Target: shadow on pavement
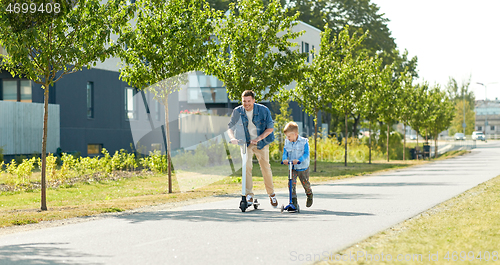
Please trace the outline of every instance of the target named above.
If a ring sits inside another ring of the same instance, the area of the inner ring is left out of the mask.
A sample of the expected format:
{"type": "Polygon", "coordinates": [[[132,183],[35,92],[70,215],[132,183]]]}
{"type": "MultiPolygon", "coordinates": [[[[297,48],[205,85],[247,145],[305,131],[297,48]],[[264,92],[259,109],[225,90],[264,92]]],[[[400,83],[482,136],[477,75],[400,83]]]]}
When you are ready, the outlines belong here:
{"type": "Polygon", "coordinates": [[[97,256],[86,253],[81,253],[65,248],[66,243],[35,243],[33,244],[23,244],[4,246],[0,246],[0,264],[32,265],[58,265],[63,264],[78,265],[85,264],[100,265],[105,263],[79,262],[72,261],[73,258],[95,257],[97,256]]]}
{"type": "Polygon", "coordinates": [[[309,209],[301,209],[301,213],[280,213],[278,209],[274,212],[263,211],[259,209],[255,210],[248,210],[244,213],[237,208],[233,209],[212,209],[190,210],[166,211],[134,214],[118,216],[117,218],[123,219],[131,222],[132,223],[139,223],[147,221],[175,220],[197,222],[206,222],[210,221],[234,223],[235,222],[273,222],[294,221],[298,218],[307,218],[311,221],[323,221],[323,219],[316,218],[319,217],[328,215],[349,217],[362,216],[371,216],[371,213],[349,212],[309,209]]]}
{"type": "Polygon", "coordinates": [[[408,182],[397,182],[395,183],[338,183],[322,184],[325,186],[354,186],[375,187],[393,187],[412,186],[451,186],[456,185],[452,183],[436,182],[412,182],[414,183],[408,182]]]}

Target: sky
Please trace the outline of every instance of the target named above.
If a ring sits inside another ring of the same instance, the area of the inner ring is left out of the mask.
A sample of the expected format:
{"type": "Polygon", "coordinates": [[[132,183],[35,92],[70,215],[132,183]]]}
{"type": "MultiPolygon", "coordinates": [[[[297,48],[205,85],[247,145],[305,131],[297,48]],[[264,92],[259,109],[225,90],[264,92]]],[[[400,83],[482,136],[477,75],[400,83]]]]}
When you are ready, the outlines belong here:
{"type": "Polygon", "coordinates": [[[473,91],[477,99],[485,99],[485,89],[488,100],[500,98],[500,13],[500,0],[494,0],[421,0],[417,1],[403,0],[370,0],[380,8],[379,14],[385,13],[384,17],[389,19],[388,26],[400,51],[408,50],[409,58],[417,56],[419,78],[417,82],[428,81],[431,85],[439,83],[443,89],[451,76],[461,83],[471,78],[471,84],[469,88],[473,91]],[[477,82],[485,84],[487,88],[478,84],[477,82]]]}

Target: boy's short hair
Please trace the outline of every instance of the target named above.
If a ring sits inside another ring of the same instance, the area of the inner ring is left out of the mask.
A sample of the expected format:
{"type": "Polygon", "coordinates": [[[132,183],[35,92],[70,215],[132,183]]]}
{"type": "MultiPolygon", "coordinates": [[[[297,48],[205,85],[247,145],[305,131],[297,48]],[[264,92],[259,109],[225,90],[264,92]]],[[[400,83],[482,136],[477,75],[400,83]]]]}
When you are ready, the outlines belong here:
{"type": "Polygon", "coordinates": [[[286,126],[285,126],[283,131],[285,134],[291,132],[299,133],[299,129],[298,124],[292,121],[292,122],[287,123],[286,126]]]}
{"type": "Polygon", "coordinates": [[[254,100],[255,98],[255,93],[251,90],[245,90],[244,92],[243,90],[242,97],[251,96],[254,100]]]}

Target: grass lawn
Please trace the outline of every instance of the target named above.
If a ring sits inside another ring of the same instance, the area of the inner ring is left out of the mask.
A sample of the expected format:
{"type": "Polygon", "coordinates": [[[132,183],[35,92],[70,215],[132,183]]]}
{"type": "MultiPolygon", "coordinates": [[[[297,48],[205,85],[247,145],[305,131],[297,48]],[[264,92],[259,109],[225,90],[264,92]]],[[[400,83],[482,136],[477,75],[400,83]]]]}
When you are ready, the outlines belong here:
{"type": "MultiPolygon", "coordinates": [[[[57,220],[74,217],[88,216],[110,212],[118,212],[153,205],[184,201],[216,195],[238,194],[241,189],[241,169],[232,176],[220,176],[216,181],[202,185],[194,185],[188,190],[179,191],[179,184],[185,175],[193,179],[206,179],[207,175],[195,172],[178,171],[179,180],[173,183],[174,193],[167,194],[168,184],[166,175],[160,175],[148,174],[115,180],[92,181],[80,182],[69,185],[63,185],[58,188],[47,190],[47,201],[48,211],[39,212],[40,204],[40,190],[28,191],[0,192],[0,227],[37,223],[41,221],[57,220]]],[[[371,165],[364,163],[350,163],[345,168],[343,163],[317,162],[317,172],[312,172],[313,165],[311,165],[310,179],[312,183],[317,183],[366,174],[374,172],[425,163],[421,161],[403,161],[375,162],[371,165]]],[[[275,188],[283,188],[287,186],[287,180],[288,168],[278,163],[271,162],[275,188]]],[[[255,164],[253,169],[254,191],[259,192],[264,192],[264,185],[259,166],[255,164]]]]}
{"type": "Polygon", "coordinates": [[[500,176],[490,180],[419,215],[337,253],[333,255],[332,261],[323,261],[317,264],[452,264],[470,264],[498,262],[500,249],[500,176]],[[356,261],[335,261],[335,255],[340,259],[341,255],[359,252],[360,258],[356,261]],[[375,255],[370,258],[363,258],[368,254],[375,255]],[[387,261],[389,253],[393,261],[387,261]],[[382,252],[385,260],[380,261],[382,252]]]}

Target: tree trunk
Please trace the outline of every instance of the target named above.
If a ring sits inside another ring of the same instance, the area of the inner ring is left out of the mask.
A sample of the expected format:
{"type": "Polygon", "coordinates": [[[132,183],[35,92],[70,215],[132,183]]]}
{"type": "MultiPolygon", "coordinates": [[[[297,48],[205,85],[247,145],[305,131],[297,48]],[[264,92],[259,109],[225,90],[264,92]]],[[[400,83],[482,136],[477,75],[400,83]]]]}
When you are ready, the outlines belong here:
{"type": "Polygon", "coordinates": [[[405,161],[406,145],[406,124],[404,124],[404,138],[403,153],[403,161],[405,161]]]}
{"type": "Polygon", "coordinates": [[[172,186],[171,167],[171,159],[170,155],[171,151],[170,134],[169,125],[169,121],[168,102],[168,93],[165,97],[164,101],[165,111],[165,122],[167,138],[167,144],[166,148],[167,154],[168,176],[168,193],[172,193],[172,186]]]}
{"type": "Polygon", "coordinates": [[[390,126],[388,122],[387,125],[387,162],[389,162],[389,148],[390,132],[390,126]]]}
{"type": "Polygon", "coordinates": [[[344,139],[345,137],[345,166],[347,166],[347,143],[348,127],[347,123],[348,115],[346,110],[345,115],[345,131],[346,133],[344,139]]]}
{"type": "Polygon", "coordinates": [[[435,160],[437,158],[438,154],[438,144],[437,146],[438,135],[436,135],[435,138],[435,160]]]}
{"type": "Polygon", "coordinates": [[[314,156],[314,172],[318,171],[317,170],[317,128],[318,112],[316,107],[315,110],[315,117],[314,121],[315,125],[314,145],[315,149],[314,156]]]}
{"type": "Polygon", "coordinates": [[[359,124],[360,119],[360,115],[358,113],[357,117],[353,115],[354,120],[353,129],[353,137],[357,137],[357,127],[359,124]]]}
{"type": "MultiPolygon", "coordinates": [[[[43,127],[42,146],[41,159],[42,163],[41,174],[41,210],[44,211],[48,210],[46,203],[46,154],[47,140],[48,112],[49,90],[49,85],[45,83],[44,88],[44,116],[43,127]]],[[[47,76],[45,80],[48,80],[47,76]]]]}
{"type": "Polygon", "coordinates": [[[415,149],[416,159],[418,162],[418,150],[419,152],[418,148],[419,150],[418,142],[418,138],[419,134],[418,127],[414,129],[416,129],[416,135],[417,143],[415,149]]]}
{"type": "Polygon", "coordinates": [[[372,135],[371,134],[371,121],[369,121],[369,164],[371,164],[371,150],[372,152],[371,139],[372,135]]]}

